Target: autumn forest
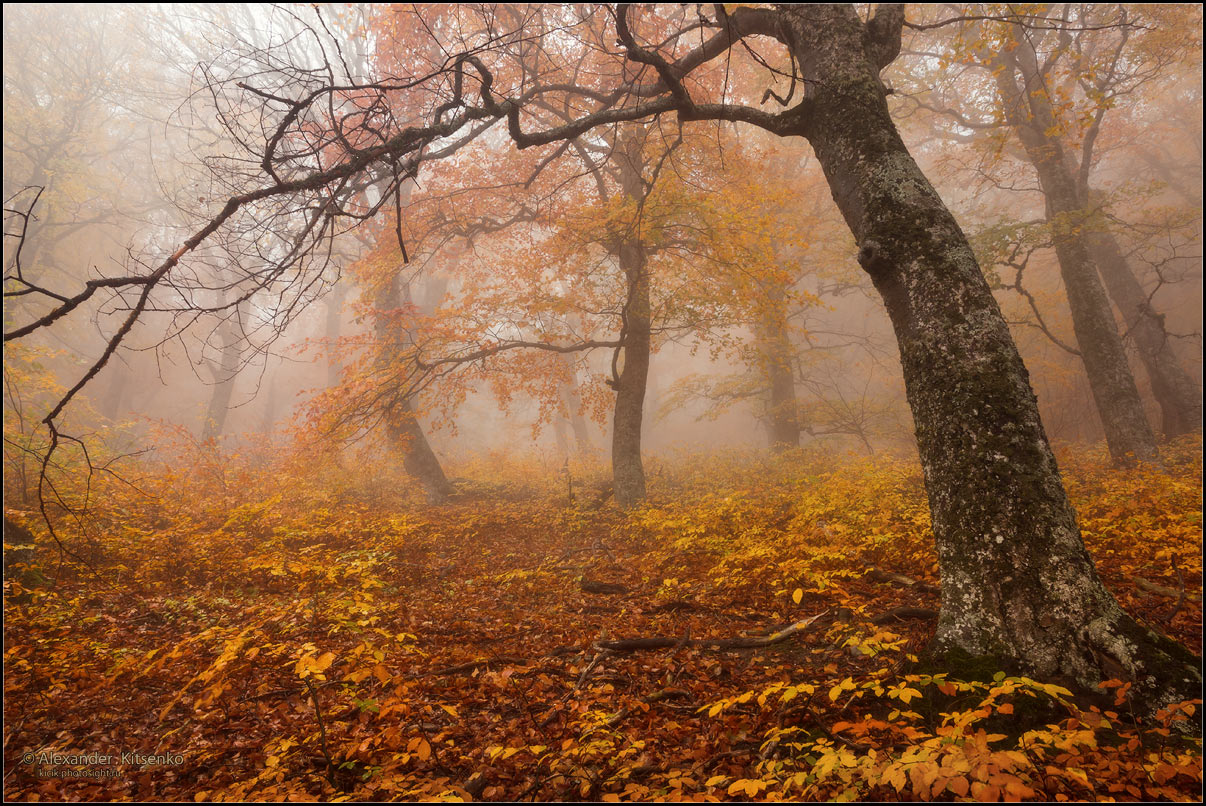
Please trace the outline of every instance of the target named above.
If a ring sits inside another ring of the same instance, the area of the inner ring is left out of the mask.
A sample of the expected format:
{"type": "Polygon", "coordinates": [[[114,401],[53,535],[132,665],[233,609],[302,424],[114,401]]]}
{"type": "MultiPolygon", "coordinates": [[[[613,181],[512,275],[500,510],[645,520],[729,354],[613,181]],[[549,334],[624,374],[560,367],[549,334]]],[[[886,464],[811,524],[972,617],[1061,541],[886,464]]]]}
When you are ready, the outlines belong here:
{"type": "Polygon", "coordinates": [[[1196,4],[498,4],[4,5],[3,795],[7,801],[1193,801],[1202,798],[1202,9],[1196,4]]]}

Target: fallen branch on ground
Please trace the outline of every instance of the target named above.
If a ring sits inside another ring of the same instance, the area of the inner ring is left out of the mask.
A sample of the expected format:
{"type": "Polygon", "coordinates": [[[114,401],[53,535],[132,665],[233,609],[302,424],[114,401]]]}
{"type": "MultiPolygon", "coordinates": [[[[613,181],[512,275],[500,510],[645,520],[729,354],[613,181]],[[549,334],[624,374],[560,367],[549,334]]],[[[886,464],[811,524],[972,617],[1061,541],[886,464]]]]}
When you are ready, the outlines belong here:
{"type": "Polygon", "coordinates": [[[1189,595],[1183,591],[1174,589],[1151,582],[1141,577],[1136,576],[1132,578],[1136,585],[1140,588],[1151,593],[1169,598],[1180,599],[1183,595],[1190,599],[1197,601],[1202,598],[1197,595],[1189,595]]]}
{"type": "Polygon", "coordinates": [[[936,611],[928,608],[901,606],[870,618],[871,623],[880,625],[897,621],[936,619],[940,614],[936,611]]]}
{"type": "Polygon", "coordinates": [[[581,590],[587,593],[598,594],[622,594],[628,592],[628,588],[622,584],[605,582],[583,578],[580,582],[580,586],[581,590]]]}
{"type": "Polygon", "coordinates": [[[923,581],[914,579],[905,575],[883,570],[873,565],[865,565],[866,571],[864,578],[871,581],[898,585],[904,587],[927,593],[940,593],[939,587],[923,581]]]}
{"type": "Polygon", "coordinates": [[[669,637],[635,638],[610,641],[599,641],[594,644],[597,648],[620,652],[628,652],[644,650],[672,648],[682,646],[696,647],[706,649],[749,649],[766,647],[779,643],[805,629],[830,612],[826,611],[788,626],[768,636],[760,637],[742,637],[727,639],[689,639],[669,637]]]}

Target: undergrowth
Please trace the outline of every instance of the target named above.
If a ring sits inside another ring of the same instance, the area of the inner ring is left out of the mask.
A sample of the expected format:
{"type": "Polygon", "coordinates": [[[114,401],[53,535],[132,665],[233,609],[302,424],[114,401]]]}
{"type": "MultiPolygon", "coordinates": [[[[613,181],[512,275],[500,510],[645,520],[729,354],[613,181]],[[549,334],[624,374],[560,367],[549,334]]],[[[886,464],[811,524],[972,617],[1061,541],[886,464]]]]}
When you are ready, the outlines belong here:
{"type": "MultiPolygon", "coordinates": [[[[916,463],[884,456],[836,458],[801,450],[779,458],[731,453],[650,460],[648,504],[622,514],[601,493],[607,474],[598,463],[482,454],[454,465],[458,497],[433,509],[399,470],[374,460],[277,454],[267,442],[233,451],[180,438],[130,464],[125,477],[93,477],[86,520],[52,515],[65,555],[31,508],[9,503],[8,515],[38,536],[30,576],[10,568],[5,605],[5,794],[8,799],[279,800],[285,799],[904,800],[1194,800],[1202,787],[1200,742],[1183,738],[1174,722],[1201,718],[1194,703],[1181,704],[1144,723],[1130,713],[1127,683],[1108,680],[1099,697],[1078,696],[1052,683],[998,673],[964,680],[956,672],[920,674],[913,663],[932,633],[938,581],[925,497],[916,463]],[[112,763],[113,777],[64,777],[89,766],[38,753],[161,753],[170,764],[112,763]],[[789,639],[757,649],[718,651],[702,641],[761,635],[815,617],[789,639]],[[673,645],[643,652],[602,651],[597,642],[640,637],[677,638],[673,645]]],[[[1060,460],[1088,544],[1104,579],[1129,611],[1201,653],[1201,441],[1190,438],[1166,449],[1166,470],[1114,471],[1101,451],[1065,451],[1060,460]]]]}

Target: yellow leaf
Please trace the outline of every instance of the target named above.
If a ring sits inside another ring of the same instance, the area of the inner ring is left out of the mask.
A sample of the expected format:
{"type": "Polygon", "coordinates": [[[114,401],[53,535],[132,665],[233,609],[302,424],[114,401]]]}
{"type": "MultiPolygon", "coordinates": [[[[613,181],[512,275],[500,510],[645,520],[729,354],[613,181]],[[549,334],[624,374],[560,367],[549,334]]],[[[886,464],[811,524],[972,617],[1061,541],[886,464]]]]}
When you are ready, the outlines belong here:
{"type": "Polygon", "coordinates": [[[744,791],[749,796],[753,796],[767,787],[766,783],[760,780],[752,779],[739,779],[729,786],[727,791],[729,795],[734,795],[744,791]]]}
{"type": "Polygon", "coordinates": [[[836,702],[841,695],[843,691],[855,689],[855,685],[852,678],[848,677],[837,685],[832,688],[829,693],[829,697],[832,702],[836,702]]]}
{"type": "Polygon", "coordinates": [[[800,588],[798,588],[793,591],[792,598],[795,604],[799,604],[802,600],[803,596],[803,590],[800,588]]]}

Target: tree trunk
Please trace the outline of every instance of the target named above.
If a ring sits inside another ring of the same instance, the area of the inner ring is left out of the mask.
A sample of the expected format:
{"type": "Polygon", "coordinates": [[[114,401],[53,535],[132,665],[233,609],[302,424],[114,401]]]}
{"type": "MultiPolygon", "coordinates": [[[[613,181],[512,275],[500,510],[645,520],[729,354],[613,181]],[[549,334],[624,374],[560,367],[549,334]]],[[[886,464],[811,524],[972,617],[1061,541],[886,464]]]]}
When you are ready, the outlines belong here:
{"type": "Polygon", "coordinates": [[[618,376],[613,423],[612,455],[614,490],[617,504],[625,508],[633,506],[645,497],[646,488],[641,453],[641,438],[644,402],[651,350],[651,316],[649,279],[645,267],[645,253],[639,241],[626,241],[619,247],[619,259],[628,287],[627,299],[624,307],[623,367],[618,376]]]}
{"type": "Polygon", "coordinates": [[[218,329],[221,341],[221,353],[220,362],[216,368],[211,364],[210,369],[213,381],[212,390],[204,421],[202,436],[203,440],[215,439],[223,433],[227,417],[242,354],[243,339],[240,333],[244,303],[240,303],[232,314],[221,322],[218,329]]]}
{"type": "Polygon", "coordinates": [[[1121,313],[1129,333],[1133,338],[1150,380],[1153,394],[1161,409],[1163,434],[1169,439],[1201,428],[1202,412],[1202,397],[1200,388],[1179,363],[1173,349],[1172,341],[1164,326],[1164,318],[1151,307],[1148,296],[1136,278],[1113,235],[1108,232],[1086,232],[1084,238],[1091,257],[1097,265],[1110,296],[1121,313]]]}
{"type": "Polygon", "coordinates": [[[276,422],[278,403],[278,394],[277,385],[274,381],[279,379],[279,373],[270,374],[266,368],[263,377],[263,382],[267,383],[268,389],[259,429],[261,434],[270,434],[276,422]]]}
{"type": "Polygon", "coordinates": [[[1126,466],[1137,460],[1159,461],[1159,452],[1128,363],[1111,305],[1082,237],[1084,207],[1070,161],[1059,137],[1050,133],[1057,130],[1057,122],[1046,96],[1034,50],[1020,43],[1017,48],[1001,52],[995,78],[1008,122],[1015,131],[1037,173],[1046,201],[1049,221],[1077,341],[1106,440],[1115,463],[1126,466]],[[1016,75],[1019,71],[1024,85],[1019,86],[1016,75]]]}
{"type": "Polygon", "coordinates": [[[342,368],[339,349],[336,344],[341,334],[342,314],[342,307],[347,294],[346,284],[337,283],[328,294],[325,300],[326,311],[325,322],[325,336],[330,354],[328,358],[327,375],[327,389],[338,385],[342,368]]]}
{"type": "Polygon", "coordinates": [[[130,379],[132,374],[124,363],[111,361],[110,382],[106,391],[100,402],[100,414],[111,422],[116,421],[122,412],[130,379]]]}
{"type": "Polygon", "coordinates": [[[591,449],[591,440],[587,423],[580,410],[580,396],[575,385],[564,389],[569,409],[570,426],[575,438],[576,450],[581,453],[588,453],[591,449]]]}
{"type": "MultiPolygon", "coordinates": [[[[390,441],[402,454],[404,470],[422,486],[429,503],[442,503],[454,492],[419,423],[410,397],[401,396],[384,412],[384,422],[390,441]]],[[[390,363],[394,358],[396,348],[401,348],[410,337],[402,326],[397,323],[398,311],[409,302],[409,289],[403,294],[401,276],[394,274],[378,296],[378,314],[376,322],[376,333],[381,346],[381,361],[390,363]]]]}
{"type": "Polygon", "coordinates": [[[562,403],[566,409],[566,416],[557,422],[559,446],[564,453],[570,453],[569,441],[565,432],[565,426],[567,422],[574,437],[574,450],[582,454],[590,450],[590,437],[586,422],[580,410],[581,400],[577,386],[577,376],[571,358],[562,354],[557,354],[570,378],[559,383],[559,393],[562,403]]]}
{"type": "MultiPolygon", "coordinates": [[[[623,365],[613,380],[616,396],[613,420],[612,447],[613,481],[615,500],[622,509],[634,506],[646,496],[646,483],[641,454],[643,415],[651,352],[651,315],[650,282],[647,270],[648,253],[640,237],[640,221],[633,221],[630,230],[623,233],[612,247],[625,281],[626,295],[622,316],[623,365]]],[[[643,141],[632,128],[619,133],[616,145],[616,159],[621,189],[627,200],[642,201],[649,192],[642,175],[644,166],[643,141]]]]}
{"type": "Polygon", "coordinates": [[[436,456],[419,423],[409,399],[403,398],[387,416],[387,429],[392,441],[402,452],[404,469],[421,484],[429,503],[443,503],[453,492],[452,485],[448,481],[436,456]]]}
{"type": "Polygon", "coordinates": [[[763,369],[770,396],[768,413],[771,450],[777,454],[799,446],[801,432],[792,361],[794,352],[787,329],[786,293],[780,285],[767,290],[768,309],[762,319],[760,337],[763,369]]]}
{"type": "Polygon", "coordinates": [[[930,654],[937,658],[992,655],[1000,666],[1047,678],[1059,676],[1089,687],[1123,673],[1133,681],[1138,700],[1147,708],[1198,696],[1201,678],[1197,660],[1183,647],[1136,624],[1104,588],[1084,545],[1042,425],[1028,375],[1005,322],[963,232],[904,146],[890,117],[878,71],[898,53],[902,8],[881,6],[873,22],[864,26],[850,5],[786,6],[782,17],[813,102],[798,131],[812,143],[836,201],[859,246],[858,258],[884,300],[898,340],[908,399],[913,413],[942,576],[942,611],[930,654]]]}

